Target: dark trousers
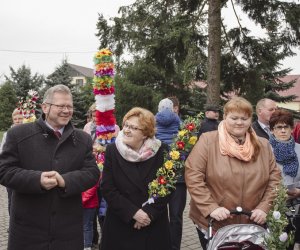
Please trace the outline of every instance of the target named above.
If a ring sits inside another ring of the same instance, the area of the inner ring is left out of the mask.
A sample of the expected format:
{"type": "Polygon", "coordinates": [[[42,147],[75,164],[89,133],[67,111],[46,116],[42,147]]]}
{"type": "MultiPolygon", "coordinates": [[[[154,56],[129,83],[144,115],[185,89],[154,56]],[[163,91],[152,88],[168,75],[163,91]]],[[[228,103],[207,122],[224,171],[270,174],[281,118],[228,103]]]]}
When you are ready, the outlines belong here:
{"type": "Polygon", "coordinates": [[[187,193],[186,188],[186,184],[184,183],[177,183],[176,185],[176,189],[172,194],[170,198],[169,205],[170,230],[171,238],[172,250],[180,250],[182,236],[183,220],[183,212],[185,208],[186,202],[187,193]]]}
{"type": "Polygon", "coordinates": [[[5,188],[7,189],[8,197],[8,212],[10,216],[11,201],[12,191],[13,190],[9,188],[5,188]]]}
{"type": "Polygon", "coordinates": [[[94,217],[93,222],[93,238],[92,243],[96,245],[98,244],[99,240],[99,235],[97,222],[98,212],[98,207],[94,217]]]}
{"type": "Polygon", "coordinates": [[[196,227],[197,232],[199,237],[200,243],[202,247],[203,250],[206,250],[207,248],[208,240],[206,239],[204,234],[196,227]]]}

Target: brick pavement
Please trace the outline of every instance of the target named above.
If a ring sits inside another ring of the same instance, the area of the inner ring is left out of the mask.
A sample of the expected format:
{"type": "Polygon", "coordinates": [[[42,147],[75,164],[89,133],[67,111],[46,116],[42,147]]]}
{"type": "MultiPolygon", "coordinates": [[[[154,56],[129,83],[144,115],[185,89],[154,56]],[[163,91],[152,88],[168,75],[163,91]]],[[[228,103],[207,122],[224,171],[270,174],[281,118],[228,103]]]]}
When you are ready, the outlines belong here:
{"type": "MultiPolygon", "coordinates": [[[[189,196],[186,208],[184,212],[183,236],[182,241],[181,250],[201,250],[200,244],[199,241],[196,230],[193,224],[189,218],[188,219],[189,201],[189,196]]],[[[8,234],[7,232],[9,221],[8,213],[7,208],[7,193],[5,188],[1,184],[0,187],[0,250],[6,250],[7,248],[7,244],[8,234]]]]}
{"type": "Polygon", "coordinates": [[[0,186],[0,250],[6,250],[7,248],[7,243],[8,235],[7,231],[9,223],[9,219],[7,207],[7,193],[5,187],[4,188],[1,184],[0,186]]]}

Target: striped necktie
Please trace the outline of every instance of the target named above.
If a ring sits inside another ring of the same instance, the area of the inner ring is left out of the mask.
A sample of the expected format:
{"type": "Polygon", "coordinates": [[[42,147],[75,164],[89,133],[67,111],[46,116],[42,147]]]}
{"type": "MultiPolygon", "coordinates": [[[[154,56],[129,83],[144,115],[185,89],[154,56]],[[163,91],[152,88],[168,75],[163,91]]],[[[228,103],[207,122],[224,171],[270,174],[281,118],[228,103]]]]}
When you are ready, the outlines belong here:
{"type": "Polygon", "coordinates": [[[264,129],[266,133],[270,136],[270,128],[266,126],[264,129]]]}

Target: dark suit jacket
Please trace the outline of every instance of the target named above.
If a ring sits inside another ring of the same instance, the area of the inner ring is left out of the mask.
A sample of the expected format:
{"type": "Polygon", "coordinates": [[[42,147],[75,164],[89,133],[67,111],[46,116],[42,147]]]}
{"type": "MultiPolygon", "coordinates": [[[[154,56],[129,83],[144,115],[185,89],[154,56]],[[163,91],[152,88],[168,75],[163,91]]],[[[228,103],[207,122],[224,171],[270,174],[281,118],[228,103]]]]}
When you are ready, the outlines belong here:
{"type": "Polygon", "coordinates": [[[167,205],[169,197],[155,199],[155,203],[142,207],[142,204],[148,200],[148,183],[157,178],[156,175],[157,169],[163,165],[164,159],[164,151],[162,146],[158,151],[154,157],[142,162],[130,162],[124,159],[118,151],[114,143],[107,146],[103,173],[102,186],[103,195],[108,205],[101,242],[101,250],[171,250],[167,205]],[[150,225],[139,230],[133,228],[135,221],[133,218],[134,214],[141,208],[148,214],[151,219],[150,225]]]}
{"type": "Polygon", "coordinates": [[[252,123],[252,127],[255,131],[258,137],[259,136],[265,138],[269,140],[269,136],[267,132],[261,127],[257,120],[252,123]]]}
{"type": "Polygon", "coordinates": [[[41,118],[35,122],[15,126],[7,132],[7,139],[0,157],[0,184],[4,185],[13,190],[10,217],[10,229],[8,245],[8,250],[83,250],[83,221],[81,193],[95,185],[99,179],[100,173],[92,153],[92,140],[88,134],[73,127],[71,123],[65,126],[61,139],[57,139],[52,130],[46,126],[45,122],[41,118]],[[47,190],[41,188],[40,180],[42,172],[53,170],[59,172],[65,180],[66,189],[55,188],[47,190]]]}

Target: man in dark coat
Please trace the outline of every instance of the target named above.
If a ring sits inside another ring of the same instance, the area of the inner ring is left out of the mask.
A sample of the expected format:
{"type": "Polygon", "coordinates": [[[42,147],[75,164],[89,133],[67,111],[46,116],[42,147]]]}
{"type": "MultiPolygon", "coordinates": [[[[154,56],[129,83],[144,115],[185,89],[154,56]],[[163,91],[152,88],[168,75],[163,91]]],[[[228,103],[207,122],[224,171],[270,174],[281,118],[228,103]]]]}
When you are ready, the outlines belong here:
{"type": "Polygon", "coordinates": [[[276,102],[270,99],[266,98],[265,98],[258,101],[256,106],[256,110],[257,120],[252,123],[252,127],[255,131],[258,136],[263,137],[267,139],[269,139],[270,131],[269,123],[270,119],[271,116],[276,109],[276,102]]]}
{"type": "Polygon", "coordinates": [[[210,105],[206,105],[205,110],[205,117],[203,121],[201,122],[201,126],[198,133],[198,139],[201,135],[201,134],[206,132],[213,131],[218,129],[219,121],[218,122],[219,116],[220,107],[216,105],[212,105],[212,104],[210,105]]]}
{"type": "Polygon", "coordinates": [[[0,184],[13,189],[12,198],[8,250],[83,250],[83,232],[81,192],[95,185],[99,178],[99,172],[92,151],[92,142],[90,136],[84,132],[74,128],[70,122],[73,112],[72,96],[69,88],[63,85],[56,85],[48,90],[45,94],[42,106],[43,114],[36,122],[24,124],[10,129],[7,133],[7,139],[0,157],[0,184]]]}

